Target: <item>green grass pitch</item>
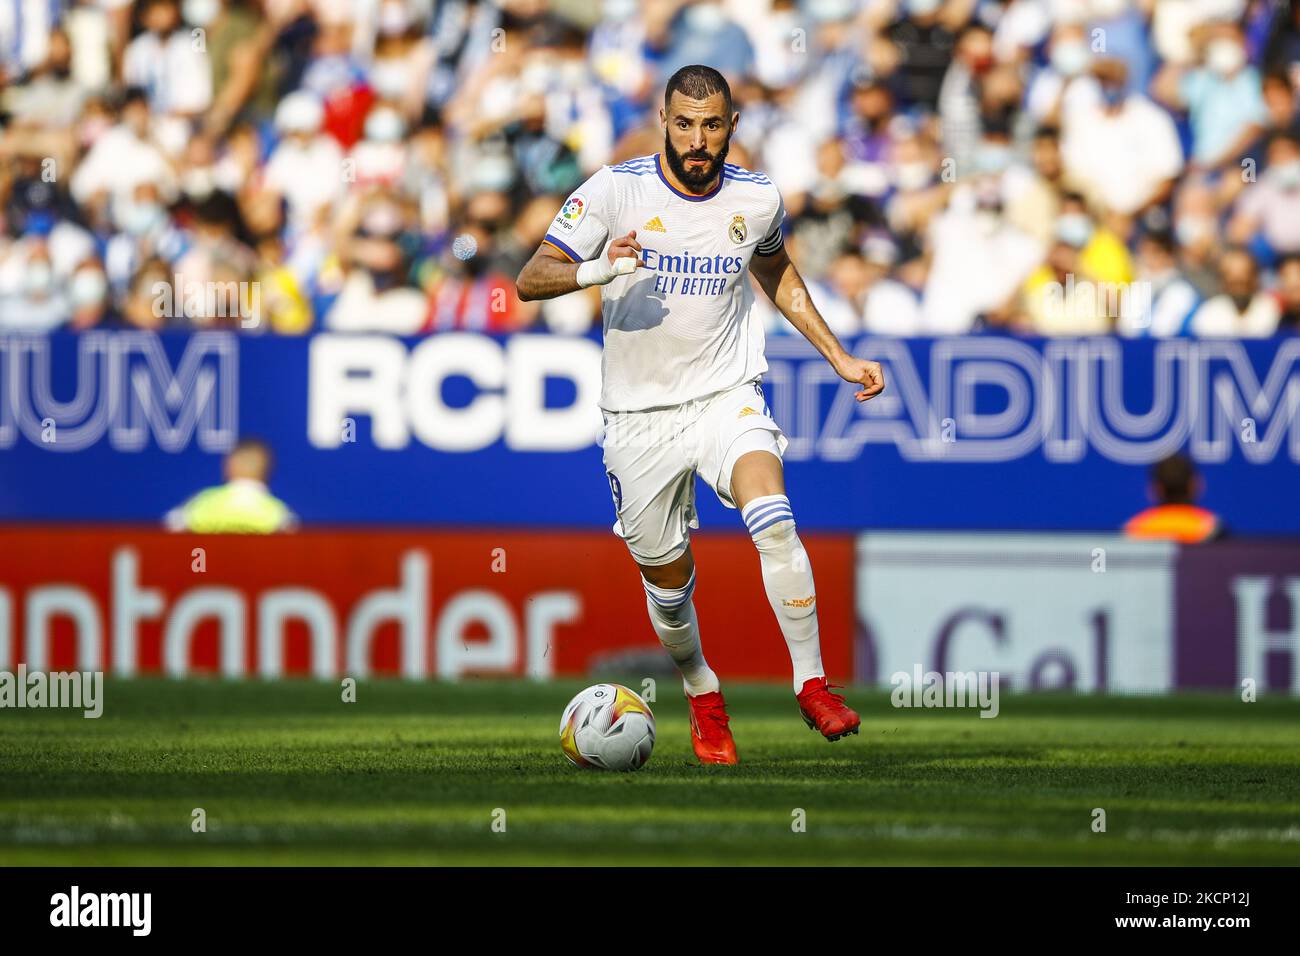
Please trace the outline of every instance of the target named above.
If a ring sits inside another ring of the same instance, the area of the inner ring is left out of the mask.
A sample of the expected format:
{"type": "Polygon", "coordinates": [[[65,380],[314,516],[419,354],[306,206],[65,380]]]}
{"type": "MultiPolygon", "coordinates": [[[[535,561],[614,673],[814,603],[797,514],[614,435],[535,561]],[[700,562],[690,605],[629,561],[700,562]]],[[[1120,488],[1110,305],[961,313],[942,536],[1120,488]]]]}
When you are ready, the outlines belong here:
{"type": "Polygon", "coordinates": [[[557,739],[558,715],[582,683],[362,681],[356,703],[343,703],[336,682],[108,681],[103,718],[90,721],[70,711],[0,710],[0,865],[83,864],[624,864],[1300,864],[1300,700],[1271,698],[1244,704],[1232,696],[1133,698],[1003,694],[998,718],[981,720],[974,711],[893,709],[886,690],[855,688],[848,698],[864,715],[861,735],[829,744],[803,726],[787,687],[734,685],[726,688],[742,763],[737,767],[699,767],[691,754],[685,706],[675,680],[660,680],[657,748],[646,768],[632,775],[579,770],[564,762],[557,739]],[[1106,833],[1092,832],[1093,808],[1106,811],[1106,833]],[[193,809],[206,811],[207,832],[192,832],[193,809]],[[797,808],[806,814],[806,832],[794,832],[797,808]],[[496,810],[504,810],[505,832],[492,830],[496,810]]]}

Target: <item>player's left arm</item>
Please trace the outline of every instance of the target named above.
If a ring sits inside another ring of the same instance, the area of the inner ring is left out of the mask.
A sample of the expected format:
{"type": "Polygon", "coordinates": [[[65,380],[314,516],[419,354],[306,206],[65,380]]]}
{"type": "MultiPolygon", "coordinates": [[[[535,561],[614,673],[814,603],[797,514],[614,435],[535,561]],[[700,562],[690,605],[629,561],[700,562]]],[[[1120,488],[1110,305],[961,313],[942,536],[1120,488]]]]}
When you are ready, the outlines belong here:
{"type": "Polygon", "coordinates": [[[764,255],[761,246],[751,258],[750,269],[764,291],[782,314],[823,356],[842,379],[863,386],[854,394],[859,402],[867,401],[884,390],[885,380],[879,363],[855,357],[845,349],[820,315],[802,278],[789,256],[783,242],[774,252],[764,255]]]}

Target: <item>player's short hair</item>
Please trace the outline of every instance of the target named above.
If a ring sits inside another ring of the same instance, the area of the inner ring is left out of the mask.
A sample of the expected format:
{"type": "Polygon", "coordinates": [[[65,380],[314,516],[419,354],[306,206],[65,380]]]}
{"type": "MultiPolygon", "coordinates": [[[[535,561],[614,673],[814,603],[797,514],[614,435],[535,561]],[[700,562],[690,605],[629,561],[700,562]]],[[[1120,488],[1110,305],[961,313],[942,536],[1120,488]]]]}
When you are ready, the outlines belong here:
{"type": "Polygon", "coordinates": [[[666,113],[672,96],[676,92],[680,92],[689,99],[702,100],[718,93],[723,95],[726,115],[730,117],[732,110],[732,95],[727,81],[720,72],[708,66],[696,64],[683,67],[675,72],[667,82],[664,95],[664,107],[666,113]]]}

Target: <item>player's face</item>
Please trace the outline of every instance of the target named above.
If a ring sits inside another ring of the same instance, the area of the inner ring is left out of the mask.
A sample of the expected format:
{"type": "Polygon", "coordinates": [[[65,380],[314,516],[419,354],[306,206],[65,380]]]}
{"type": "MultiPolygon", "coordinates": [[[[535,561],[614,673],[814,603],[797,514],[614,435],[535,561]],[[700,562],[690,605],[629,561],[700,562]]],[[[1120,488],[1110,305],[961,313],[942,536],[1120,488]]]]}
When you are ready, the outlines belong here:
{"type": "Polygon", "coordinates": [[[672,172],[682,184],[693,190],[701,190],[713,182],[720,173],[729,150],[729,141],[738,120],[738,112],[727,116],[725,99],[720,92],[702,100],[689,99],[680,92],[675,92],[665,109],[661,109],[661,119],[665,127],[665,154],[672,172]]]}

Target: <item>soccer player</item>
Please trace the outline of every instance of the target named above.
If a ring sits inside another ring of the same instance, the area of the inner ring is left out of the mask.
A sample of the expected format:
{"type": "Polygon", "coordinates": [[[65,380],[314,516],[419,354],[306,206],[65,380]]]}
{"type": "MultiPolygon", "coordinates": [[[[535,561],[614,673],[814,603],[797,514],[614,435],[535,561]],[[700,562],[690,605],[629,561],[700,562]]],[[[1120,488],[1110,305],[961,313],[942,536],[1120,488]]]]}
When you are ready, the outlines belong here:
{"type": "Polygon", "coordinates": [[[665,133],[664,152],[601,168],[566,199],[541,245],[516,279],[523,300],[547,299],[594,285],[602,286],[603,334],[601,406],[605,422],[604,461],[618,519],[614,526],[641,570],[651,624],[682,673],[696,755],[702,763],[735,764],[738,758],[718,677],[705,661],[692,596],[696,578],[688,531],[695,527],[694,480],[699,473],[727,507],[738,508],[759,554],[765,589],[791,654],[798,705],[806,723],[832,741],[859,731],[860,718],[826,680],[821,659],[813,577],[785,491],[781,456],[788,442],[770,415],[759,383],[765,370],[764,333],[753,307],[750,272],[784,316],[812,343],[844,380],[860,385],[855,398],[865,402],[885,388],[880,365],[850,355],[824,323],[782,242],[784,205],[769,178],[725,162],[738,119],[725,78],[710,66],[684,66],[668,81],[660,117],[665,133]]]}

